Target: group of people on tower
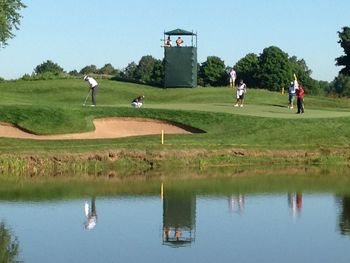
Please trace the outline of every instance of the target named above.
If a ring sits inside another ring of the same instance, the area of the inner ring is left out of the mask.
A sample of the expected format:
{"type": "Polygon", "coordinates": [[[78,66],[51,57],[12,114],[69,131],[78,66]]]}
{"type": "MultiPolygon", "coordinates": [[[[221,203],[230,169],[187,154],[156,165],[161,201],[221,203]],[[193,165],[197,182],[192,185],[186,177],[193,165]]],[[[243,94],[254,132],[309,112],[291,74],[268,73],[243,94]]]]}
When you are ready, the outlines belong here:
{"type": "MultiPolygon", "coordinates": [[[[175,42],[177,47],[181,47],[183,45],[184,41],[180,36],[176,39],[176,41],[175,42]]],[[[170,36],[168,36],[168,37],[165,41],[164,45],[166,46],[164,47],[172,47],[172,42],[170,36]]]]}

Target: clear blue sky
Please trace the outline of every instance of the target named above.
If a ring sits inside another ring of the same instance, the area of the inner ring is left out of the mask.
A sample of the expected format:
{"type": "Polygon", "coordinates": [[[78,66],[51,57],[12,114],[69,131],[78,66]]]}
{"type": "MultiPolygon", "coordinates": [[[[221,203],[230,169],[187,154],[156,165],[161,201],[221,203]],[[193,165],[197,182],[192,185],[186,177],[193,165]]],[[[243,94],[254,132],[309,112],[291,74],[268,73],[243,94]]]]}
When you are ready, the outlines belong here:
{"type": "Polygon", "coordinates": [[[260,54],[265,47],[277,46],[289,54],[305,60],[311,71],[314,79],[332,81],[341,68],[335,66],[335,58],[342,55],[343,51],[338,42],[338,32],[345,26],[350,26],[349,14],[350,0],[204,0],[179,0],[175,1],[147,0],[120,1],[116,0],[23,0],[28,7],[20,12],[23,16],[20,29],[6,48],[0,50],[0,76],[6,79],[18,78],[27,73],[32,73],[35,67],[47,60],[57,63],[67,71],[75,69],[79,71],[85,66],[93,64],[100,68],[108,62],[120,70],[133,61],[137,63],[143,55],[151,55],[158,59],[163,59],[163,51],[160,46],[164,31],[180,28],[198,33],[198,62],[203,63],[208,56],[214,55],[223,59],[226,65],[232,65],[249,53],[260,54]]]}

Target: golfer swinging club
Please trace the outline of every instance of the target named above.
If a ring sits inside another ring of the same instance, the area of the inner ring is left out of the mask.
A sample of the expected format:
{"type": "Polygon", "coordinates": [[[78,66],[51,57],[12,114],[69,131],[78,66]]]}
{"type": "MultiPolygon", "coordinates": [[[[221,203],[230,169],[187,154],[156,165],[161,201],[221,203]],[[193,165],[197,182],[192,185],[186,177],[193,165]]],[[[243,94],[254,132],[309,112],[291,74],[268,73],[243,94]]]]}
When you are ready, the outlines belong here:
{"type": "Polygon", "coordinates": [[[85,77],[84,75],[84,80],[87,81],[91,89],[92,99],[92,105],[90,106],[95,107],[96,105],[96,96],[98,88],[98,84],[96,80],[93,78],[87,75],[85,77]]]}

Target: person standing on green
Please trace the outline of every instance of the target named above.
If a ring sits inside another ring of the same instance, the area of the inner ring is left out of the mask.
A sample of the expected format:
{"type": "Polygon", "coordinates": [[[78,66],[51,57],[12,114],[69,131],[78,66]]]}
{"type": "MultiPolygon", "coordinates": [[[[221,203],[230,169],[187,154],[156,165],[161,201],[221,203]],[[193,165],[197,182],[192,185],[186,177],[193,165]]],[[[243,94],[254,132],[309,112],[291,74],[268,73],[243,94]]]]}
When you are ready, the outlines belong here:
{"type": "Polygon", "coordinates": [[[87,75],[85,77],[84,75],[84,80],[87,81],[91,89],[92,97],[92,105],[90,106],[95,107],[96,105],[96,97],[98,89],[98,85],[97,81],[93,78],[87,75]]]}
{"type": "Polygon", "coordinates": [[[296,89],[297,105],[297,114],[301,114],[304,113],[304,93],[305,93],[303,88],[300,83],[298,89],[296,89]]]}

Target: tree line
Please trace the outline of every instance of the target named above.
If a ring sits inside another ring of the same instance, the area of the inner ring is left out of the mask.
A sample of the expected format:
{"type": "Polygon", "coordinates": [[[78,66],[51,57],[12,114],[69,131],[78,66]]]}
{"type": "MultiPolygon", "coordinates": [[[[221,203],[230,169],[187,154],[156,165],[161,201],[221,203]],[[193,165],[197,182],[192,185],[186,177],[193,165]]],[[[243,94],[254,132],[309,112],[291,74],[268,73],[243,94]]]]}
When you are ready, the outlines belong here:
{"type": "MultiPolygon", "coordinates": [[[[330,83],[323,81],[318,81],[311,78],[311,71],[308,67],[304,59],[299,59],[295,56],[289,56],[286,52],[275,46],[266,47],[260,54],[255,54],[251,53],[242,58],[233,66],[237,73],[239,79],[243,79],[248,86],[276,91],[288,86],[292,78],[293,74],[297,75],[300,82],[305,88],[306,92],[315,94],[323,92],[333,95],[350,97],[350,27],[345,26],[338,32],[339,40],[338,42],[343,49],[344,53],[343,55],[335,59],[336,65],[342,67],[337,77],[330,83]]],[[[129,81],[159,86],[163,86],[164,76],[164,61],[154,58],[150,54],[142,57],[138,63],[132,62],[127,65],[124,69],[120,70],[116,69],[109,63],[98,69],[95,65],[90,65],[85,67],[79,71],[75,70],[66,73],[58,64],[48,60],[37,66],[31,75],[26,74],[21,78],[26,80],[77,77],[87,74],[97,74],[101,76],[111,76],[115,79],[123,81],[129,81]]],[[[20,21],[22,17],[19,11],[27,6],[20,0],[1,0],[0,5],[0,49],[7,46],[7,41],[15,36],[14,31],[19,29],[20,21]]],[[[229,66],[226,66],[223,60],[216,56],[209,56],[204,62],[198,65],[198,84],[201,86],[222,86],[227,85],[229,66]]]]}
{"type": "MultiPolygon", "coordinates": [[[[267,89],[273,91],[279,91],[283,88],[287,88],[295,73],[302,84],[309,93],[319,93],[327,88],[327,83],[315,80],[311,78],[311,71],[308,67],[303,59],[299,59],[295,56],[290,57],[278,47],[272,46],[263,50],[261,54],[248,54],[240,60],[233,66],[237,73],[238,79],[243,79],[250,88],[258,88],[267,89]]],[[[76,70],[65,72],[64,69],[57,64],[49,60],[35,67],[34,71],[31,75],[27,74],[21,78],[25,80],[31,80],[74,77],[79,77],[89,74],[109,77],[115,80],[132,82],[162,87],[164,80],[164,60],[157,59],[150,55],[146,55],[141,57],[138,63],[132,62],[122,69],[116,69],[109,63],[98,69],[95,65],[90,65],[83,67],[80,71],[76,70]]],[[[198,64],[198,85],[206,87],[208,86],[215,87],[228,85],[228,73],[231,67],[227,66],[222,59],[216,56],[209,56],[204,62],[198,64]]]]}

